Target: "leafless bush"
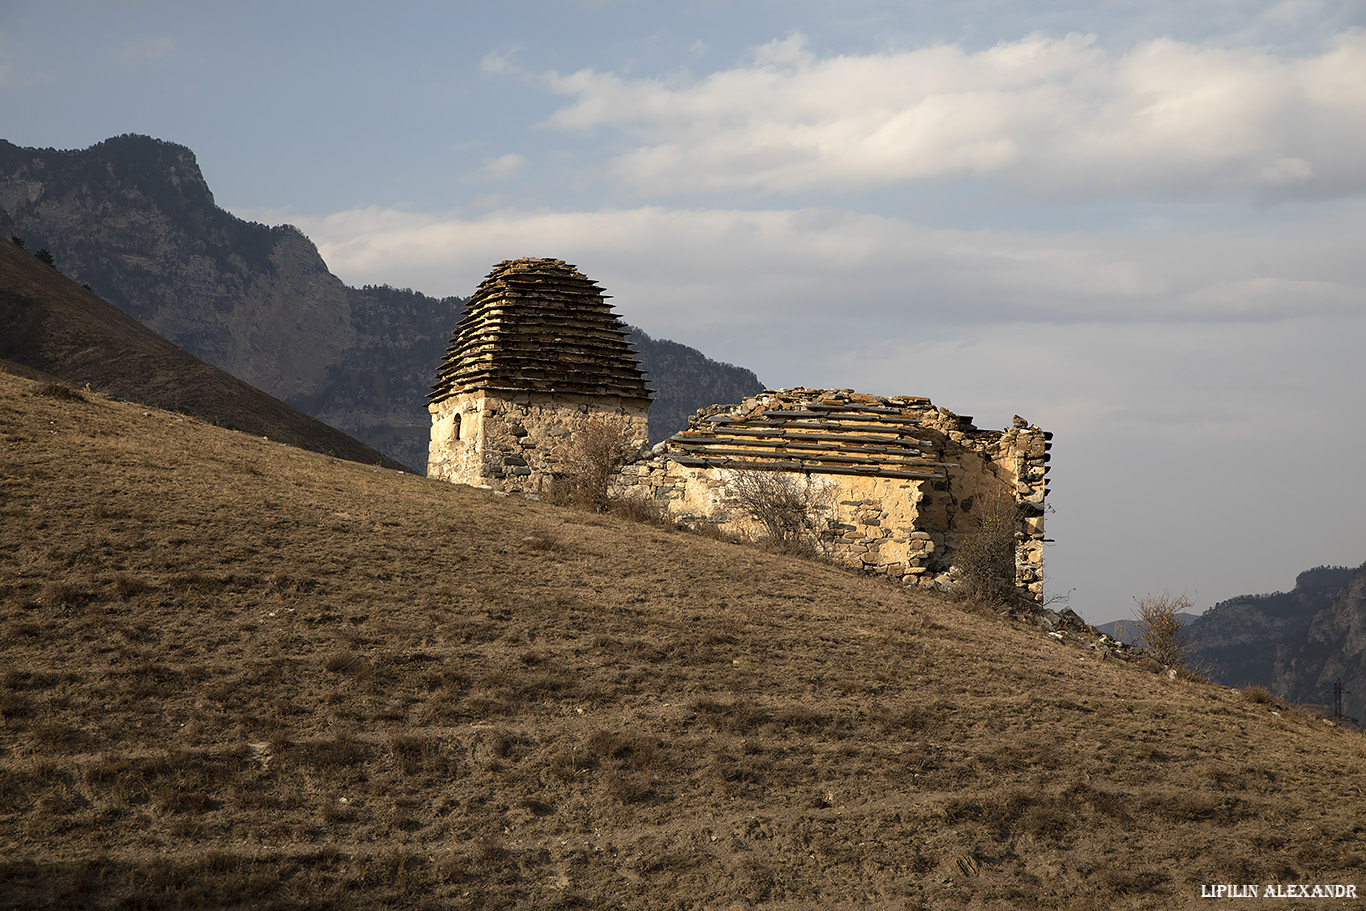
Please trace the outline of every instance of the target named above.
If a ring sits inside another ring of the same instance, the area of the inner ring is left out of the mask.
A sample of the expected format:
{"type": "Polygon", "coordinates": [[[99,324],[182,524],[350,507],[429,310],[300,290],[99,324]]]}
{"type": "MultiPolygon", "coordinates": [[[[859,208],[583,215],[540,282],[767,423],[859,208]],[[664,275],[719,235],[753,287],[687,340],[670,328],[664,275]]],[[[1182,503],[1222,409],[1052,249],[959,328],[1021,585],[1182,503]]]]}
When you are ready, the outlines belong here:
{"type": "Polygon", "coordinates": [[[1019,508],[1012,498],[1003,494],[981,500],[971,519],[976,524],[960,536],[953,562],[960,574],[958,591],[970,600],[999,604],[1010,604],[1019,598],[1016,586],[1016,534],[1019,523],[1019,508]]]}
{"type": "Polygon", "coordinates": [[[1162,664],[1173,668],[1190,670],[1191,646],[1183,630],[1183,619],[1178,615],[1191,611],[1195,605],[1187,595],[1173,596],[1165,591],[1159,596],[1148,595],[1136,601],[1138,608],[1136,631],[1154,658],[1162,664]]]}
{"type": "Polygon", "coordinates": [[[748,517],[761,525],[768,541],[781,547],[811,551],[819,548],[823,520],[820,514],[830,508],[830,493],[807,475],[798,480],[792,473],[741,469],[732,470],[726,481],[725,492],[732,502],[748,517]]]}
{"type": "Polygon", "coordinates": [[[138,578],[119,572],[113,578],[110,587],[117,598],[122,601],[126,601],[148,590],[150,586],[138,578]]]}
{"type": "Polygon", "coordinates": [[[572,546],[553,530],[547,528],[533,535],[523,537],[523,543],[534,550],[560,554],[566,554],[574,552],[572,546]]]}
{"type": "Polygon", "coordinates": [[[81,607],[95,598],[95,594],[83,587],[64,580],[55,580],[45,583],[42,592],[42,603],[46,606],[63,610],[69,610],[81,607]]]}
{"type": "Polygon", "coordinates": [[[58,382],[49,382],[39,387],[36,391],[36,395],[68,401],[86,401],[85,396],[75,389],[58,382]]]}
{"type": "Polygon", "coordinates": [[[609,507],[608,488],[612,477],[631,457],[633,450],[628,425],[602,417],[593,417],[575,430],[550,487],[549,500],[560,505],[570,505],[602,512],[609,507]]]}
{"type": "Polygon", "coordinates": [[[608,511],[612,514],[626,520],[673,530],[674,526],[668,518],[667,511],[655,504],[639,497],[623,496],[612,501],[608,511]]]}
{"type": "Polygon", "coordinates": [[[327,672],[356,677],[369,677],[373,672],[373,665],[363,657],[349,650],[342,650],[330,654],[323,663],[327,672]]]}

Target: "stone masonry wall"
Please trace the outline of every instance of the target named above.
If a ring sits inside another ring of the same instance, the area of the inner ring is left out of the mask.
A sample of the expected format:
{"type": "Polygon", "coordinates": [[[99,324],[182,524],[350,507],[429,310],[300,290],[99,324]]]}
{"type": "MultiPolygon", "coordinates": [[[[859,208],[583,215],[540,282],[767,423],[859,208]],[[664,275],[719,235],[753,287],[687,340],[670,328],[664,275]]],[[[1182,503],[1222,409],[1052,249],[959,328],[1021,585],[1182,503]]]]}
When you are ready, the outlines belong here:
{"type": "Polygon", "coordinates": [[[1042,601],[1045,475],[1051,435],[1017,417],[1006,431],[980,431],[968,419],[919,399],[860,396],[840,390],[772,390],[728,409],[715,406],[695,416],[688,431],[656,447],[650,457],[623,468],[613,494],[645,499],[685,526],[713,525],[728,535],[758,538],[763,529],[739,509],[727,489],[734,472],[763,463],[726,457],[705,465],[706,446],[694,442],[685,449],[679,443],[703,438],[713,426],[739,427],[756,415],[801,414],[799,410],[849,401],[879,415],[894,414],[896,420],[913,420],[926,465],[937,465],[933,477],[896,477],[897,472],[843,465],[779,471],[800,485],[811,484],[825,531],[819,544],[836,561],[916,585],[951,586],[953,558],[962,537],[976,528],[984,511],[1004,507],[1019,514],[1016,537],[1016,585],[1031,600],[1042,601]],[[730,423],[717,426],[718,415],[730,423]]]}
{"type": "Polygon", "coordinates": [[[428,406],[433,418],[428,467],[429,477],[509,492],[539,493],[547,488],[573,446],[574,433],[593,420],[610,420],[626,425],[630,439],[643,448],[648,438],[646,410],[631,402],[615,398],[516,392],[499,395],[482,390],[448,397],[428,406]]]}
{"type": "Polygon", "coordinates": [[[976,528],[982,509],[1002,504],[1016,509],[1019,517],[1016,539],[1016,585],[1038,602],[1043,598],[1043,558],[1046,476],[1051,434],[1017,416],[1005,431],[980,431],[967,420],[939,408],[935,416],[927,416],[923,425],[943,435],[943,460],[953,463],[948,470],[949,478],[935,494],[944,512],[927,518],[930,524],[945,526],[945,545],[950,561],[961,537],[976,528]]]}

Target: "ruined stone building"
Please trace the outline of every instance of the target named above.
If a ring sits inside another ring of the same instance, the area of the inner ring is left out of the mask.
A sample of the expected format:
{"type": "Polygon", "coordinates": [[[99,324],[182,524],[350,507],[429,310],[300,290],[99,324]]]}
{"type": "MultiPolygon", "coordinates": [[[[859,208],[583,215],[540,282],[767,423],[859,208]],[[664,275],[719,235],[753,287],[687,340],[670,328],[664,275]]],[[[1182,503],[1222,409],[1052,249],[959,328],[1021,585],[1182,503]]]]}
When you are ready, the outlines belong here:
{"type": "Polygon", "coordinates": [[[737,473],[758,472],[783,474],[812,492],[819,546],[836,561],[917,585],[950,585],[955,552],[989,513],[1003,511],[1015,525],[1016,586],[1031,599],[1041,601],[1045,495],[1051,435],[1019,417],[1004,431],[978,430],[971,420],[913,396],[879,397],[846,390],[774,389],[731,405],[714,405],[695,414],[686,429],[644,453],[650,395],[620,323],[597,286],[564,261],[523,259],[501,262],[480,285],[452,339],[431,396],[432,432],[428,473],[433,477],[508,491],[538,492],[551,482],[573,449],[574,435],[593,421],[618,421],[642,446],[641,456],[623,467],[611,487],[615,496],[642,499],[682,526],[709,525],[736,537],[757,537],[762,527],[736,500],[737,473]]]}
{"type": "Polygon", "coordinates": [[[821,548],[836,561],[918,585],[947,585],[960,540],[980,528],[985,514],[1002,510],[1015,525],[1016,585],[1033,600],[1041,600],[1045,496],[1051,434],[1017,417],[1005,431],[980,430],[968,418],[934,406],[928,399],[908,396],[882,397],[845,390],[797,389],[765,391],[736,405],[717,405],[699,412],[685,429],[655,448],[651,456],[624,468],[616,494],[644,498],[684,525],[710,524],[731,535],[746,537],[760,532],[754,518],[736,507],[732,481],[737,471],[785,473],[812,490],[821,548]]]}
{"type": "Polygon", "coordinates": [[[468,303],[440,366],[428,408],[433,417],[427,474],[434,478],[514,492],[538,492],[546,487],[569,452],[572,434],[590,420],[610,420],[623,426],[628,439],[647,440],[647,412],[651,396],[619,318],[612,311],[601,288],[562,260],[526,258],[501,262],[488,274],[468,303]]]}

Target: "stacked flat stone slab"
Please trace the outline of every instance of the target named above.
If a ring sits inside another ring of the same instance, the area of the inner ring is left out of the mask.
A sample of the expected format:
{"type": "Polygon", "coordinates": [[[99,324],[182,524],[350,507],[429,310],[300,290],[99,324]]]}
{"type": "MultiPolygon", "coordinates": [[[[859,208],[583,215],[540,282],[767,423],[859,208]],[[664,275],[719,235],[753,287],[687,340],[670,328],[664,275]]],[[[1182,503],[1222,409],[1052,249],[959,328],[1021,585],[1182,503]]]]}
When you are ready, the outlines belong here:
{"type": "Polygon", "coordinates": [[[933,460],[933,443],[920,434],[921,417],[907,409],[929,407],[928,399],[899,397],[889,399],[843,391],[827,391],[807,400],[795,393],[787,403],[768,392],[765,399],[748,400],[741,409],[719,410],[702,416],[669,441],[674,460],[685,466],[731,468],[924,480],[945,479],[945,464],[933,460]]]}
{"type": "Polygon", "coordinates": [[[1032,601],[1042,600],[1043,514],[1051,434],[1017,417],[1005,431],[978,430],[969,418],[935,406],[926,398],[907,396],[881,397],[842,390],[768,390],[737,405],[713,406],[698,413],[684,430],[656,448],[651,458],[626,467],[615,493],[647,499],[683,525],[712,525],[739,537],[760,535],[759,526],[739,508],[729,489],[736,471],[783,472],[820,493],[821,547],[838,562],[919,585],[951,586],[954,556],[963,537],[978,528],[984,510],[1007,508],[1016,520],[1016,585],[1032,601]]]}
{"type": "Polygon", "coordinates": [[[610,307],[602,288],[562,260],[524,258],[502,262],[488,274],[466,306],[466,316],[459,322],[438,373],[430,402],[479,389],[488,390],[619,397],[648,407],[650,395],[632,349],[625,340],[626,329],[610,307]]]}
{"type": "Polygon", "coordinates": [[[457,326],[438,373],[428,405],[433,420],[428,467],[430,477],[512,491],[535,492],[551,481],[572,448],[574,432],[590,421],[612,421],[624,427],[630,439],[648,440],[646,413],[652,398],[621,321],[611,308],[601,288],[563,260],[525,258],[501,262],[487,276],[466,305],[466,314],[457,326]]]}

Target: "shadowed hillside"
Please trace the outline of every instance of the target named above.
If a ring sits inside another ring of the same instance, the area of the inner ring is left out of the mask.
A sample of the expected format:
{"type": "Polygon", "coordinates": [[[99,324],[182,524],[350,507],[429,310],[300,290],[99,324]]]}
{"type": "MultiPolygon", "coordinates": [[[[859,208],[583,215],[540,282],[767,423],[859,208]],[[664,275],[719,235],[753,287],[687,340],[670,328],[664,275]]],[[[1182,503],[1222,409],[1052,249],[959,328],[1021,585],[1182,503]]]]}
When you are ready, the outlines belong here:
{"type": "Polygon", "coordinates": [[[6,239],[0,241],[0,359],[43,372],[66,383],[90,387],[110,395],[181,412],[228,427],[349,460],[399,468],[403,466],[325,424],[191,356],[6,239]]]}
{"type": "Polygon", "coordinates": [[[7,908],[957,908],[1196,908],[1202,883],[1355,883],[1366,862],[1357,798],[1366,784],[1362,736],[1256,696],[1154,674],[963,607],[815,563],[327,458],[176,415],[0,374],[0,907],[7,908]]]}

